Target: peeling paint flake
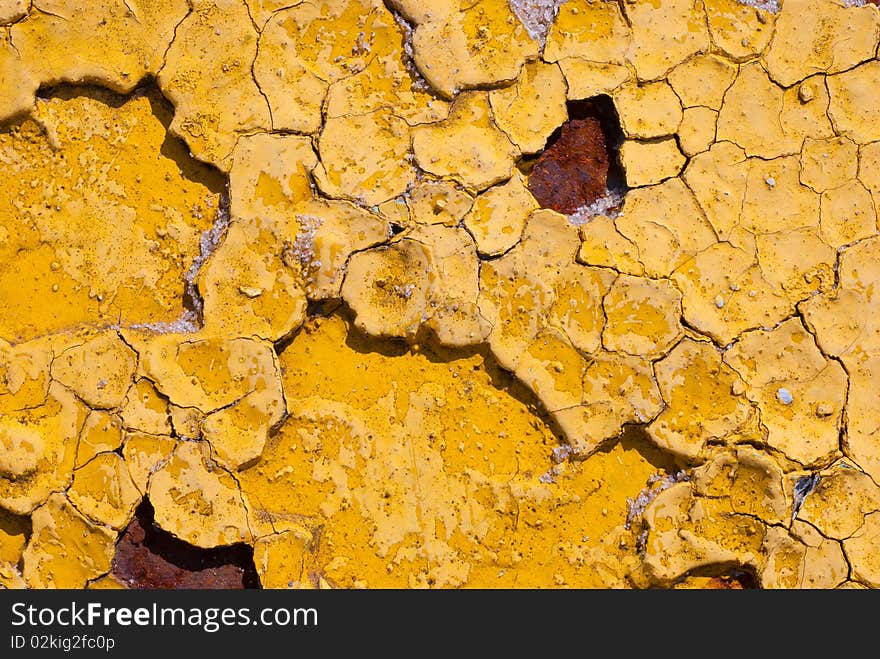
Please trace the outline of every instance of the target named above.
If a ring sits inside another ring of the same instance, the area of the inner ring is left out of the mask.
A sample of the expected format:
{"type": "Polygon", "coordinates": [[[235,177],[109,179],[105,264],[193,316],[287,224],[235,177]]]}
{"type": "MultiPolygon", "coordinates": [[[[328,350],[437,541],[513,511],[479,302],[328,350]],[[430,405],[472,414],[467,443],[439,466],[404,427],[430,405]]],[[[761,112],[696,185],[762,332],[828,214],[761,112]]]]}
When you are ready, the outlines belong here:
{"type": "Polygon", "coordinates": [[[880,588],[880,422],[876,411],[880,381],[880,105],[880,11],[862,0],[194,0],[0,1],[0,588],[278,588],[880,588]]]}

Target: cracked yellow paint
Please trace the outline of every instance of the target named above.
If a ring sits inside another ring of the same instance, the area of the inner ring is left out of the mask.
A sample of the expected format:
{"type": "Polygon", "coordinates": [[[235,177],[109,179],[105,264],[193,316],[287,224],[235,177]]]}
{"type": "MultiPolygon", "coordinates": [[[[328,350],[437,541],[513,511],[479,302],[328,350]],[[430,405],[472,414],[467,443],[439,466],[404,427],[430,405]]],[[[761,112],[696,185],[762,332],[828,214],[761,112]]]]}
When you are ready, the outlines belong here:
{"type": "Polygon", "coordinates": [[[320,579],[319,566],[315,564],[314,555],[309,546],[313,541],[313,535],[306,530],[292,529],[293,530],[273,534],[258,538],[254,544],[254,562],[263,587],[272,589],[295,588],[299,589],[315,587],[320,579]]]}
{"type": "MultiPolygon", "coordinates": [[[[578,57],[566,57],[557,61],[565,78],[567,89],[567,99],[572,100],[577,100],[589,98],[602,94],[608,94],[632,78],[631,70],[624,65],[595,63],[578,57]]],[[[544,58],[548,57],[545,50],[544,58]]]]}
{"type": "Polygon", "coordinates": [[[704,0],[704,4],[709,32],[712,42],[733,62],[741,62],[752,58],[764,52],[772,37],[777,14],[764,9],[753,7],[735,0],[704,0]]]}
{"type": "Polygon", "coordinates": [[[475,2],[456,0],[450,2],[446,12],[442,5],[438,12],[432,7],[437,3],[423,1],[412,3],[425,8],[418,17],[414,12],[407,12],[417,23],[411,38],[414,64],[430,85],[445,97],[450,98],[463,89],[513,80],[518,76],[525,61],[538,55],[540,44],[530,37],[507,3],[496,0],[479,0],[475,2]]]}
{"type": "Polygon", "coordinates": [[[133,518],[135,509],[141,498],[141,494],[134,483],[122,457],[112,452],[99,454],[74,472],[73,482],[67,492],[67,497],[77,510],[96,523],[105,525],[117,530],[123,529],[133,518]]]}
{"type": "Polygon", "coordinates": [[[37,76],[23,65],[20,54],[10,40],[8,30],[0,30],[0,84],[6,93],[0,96],[0,121],[4,121],[27,111],[32,105],[40,82],[37,76]]]}
{"type": "Polygon", "coordinates": [[[551,412],[571,408],[580,404],[582,396],[584,370],[588,363],[583,357],[571,344],[567,337],[557,330],[548,328],[540,331],[529,344],[524,352],[519,358],[515,374],[543,403],[551,412]]]}
{"type": "Polygon", "coordinates": [[[206,319],[205,330],[218,335],[255,336],[274,341],[286,336],[299,327],[305,317],[306,295],[299,274],[285,265],[275,236],[252,225],[235,223],[228,228],[222,246],[214,252],[199,279],[199,288],[203,291],[206,319]]]}
{"type": "Polygon", "coordinates": [[[252,536],[247,519],[247,510],[241,496],[237,481],[211,458],[208,445],[204,443],[184,442],[177,446],[169,458],[150,476],[147,494],[155,509],[155,517],[158,525],[184,541],[198,547],[211,547],[251,541],[252,536]]]}
{"type": "Polygon", "coordinates": [[[282,403],[275,356],[270,345],[262,341],[245,337],[226,339],[210,336],[162,334],[151,336],[133,333],[128,336],[137,347],[141,358],[141,366],[154,382],[160,383],[159,390],[174,404],[184,407],[194,407],[207,413],[232,404],[249,394],[259,393],[267,412],[278,409],[282,403]]]}
{"type": "Polygon", "coordinates": [[[80,327],[173,321],[182,313],[183,273],[198,254],[199,233],[211,226],[219,204],[219,178],[214,171],[188,160],[183,146],[171,139],[163,148],[169,112],[156,92],[138,93],[120,105],[120,99],[107,91],[90,89],[80,95],[69,89],[48,100],[38,101],[33,115],[0,135],[0,152],[4,165],[0,174],[0,262],[0,290],[6,311],[0,324],[0,336],[13,342],[80,327]],[[41,172],[51,184],[43,185],[32,173],[41,172]]]}
{"type": "Polygon", "coordinates": [[[561,269],[578,249],[578,237],[576,229],[566,221],[564,217],[551,211],[537,211],[530,216],[521,242],[499,259],[483,262],[480,271],[480,311],[493,327],[488,339],[489,346],[501,366],[512,371],[516,369],[519,358],[544,323],[544,316],[554,300],[552,274],[554,267],[561,269]]]}
{"type": "Polygon", "coordinates": [[[566,58],[579,58],[590,62],[603,63],[622,63],[631,39],[631,34],[618,3],[599,0],[570,0],[561,5],[556,19],[549,31],[543,55],[545,60],[552,62],[566,58]]]}
{"type": "Polygon", "coordinates": [[[296,56],[322,80],[333,81],[346,77],[365,68],[369,60],[375,57],[380,58],[397,52],[401,46],[402,37],[400,29],[390,13],[384,10],[382,3],[375,0],[349,0],[341,2],[333,2],[326,0],[306,0],[278,14],[283,17],[283,27],[290,39],[296,56]]]}
{"type": "Polygon", "coordinates": [[[741,331],[757,326],[771,326],[791,310],[785,298],[774,294],[747,252],[721,242],[697,257],[672,277],[683,290],[683,309],[685,319],[700,331],[710,335],[721,344],[728,345],[741,331]],[[700,269],[703,263],[723,263],[727,269],[713,267],[704,274],[700,269]]]}
{"type": "Polygon", "coordinates": [[[391,236],[390,223],[378,215],[346,202],[338,202],[315,199],[298,207],[300,211],[296,216],[295,239],[283,242],[282,260],[288,267],[299,268],[309,298],[315,300],[338,298],[346,272],[346,265],[353,254],[382,243],[391,236]]]}
{"type": "MultiPolygon", "coordinates": [[[[309,324],[282,355],[287,392],[293,412],[267,447],[260,462],[238,473],[256,532],[256,568],[275,587],[310,586],[324,580],[336,587],[374,587],[379,584],[407,587],[474,585],[559,586],[555,572],[574,587],[600,583],[603,577],[582,568],[599,556],[620,556],[619,536],[625,515],[621,497],[635,496],[642,481],[657,469],[628,441],[587,462],[552,464],[549,451],[557,443],[545,425],[537,423],[517,394],[512,379],[478,354],[466,357],[431,348],[396,351],[387,357],[371,350],[376,340],[352,335],[343,318],[331,317],[309,324]],[[405,389],[390,375],[402,367],[411,375],[405,389]],[[324,364],[341,358],[350,368],[324,371],[324,364]],[[551,546],[562,536],[567,538],[556,550],[551,546]],[[357,547],[358,561],[351,560],[351,547],[357,547]],[[552,473],[552,480],[538,478],[544,472],[552,473]],[[553,529],[572,529],[560,537],[553,529]],[[537,569],[549,560],[553,569],[537,569]]],[[[627,569],[613,558],[606,569],[623,585],[627,569]]]]}
{"type": "Polygon", "coordinates": [[[439,226],[417,228],[411,235],[413,239],[430,246],[431,271],[438,274],[428,303],[430,310],[426,323],[436,339],[443,347],[462,347],[482,344],[492,328],[478,309],[479,283],[479,269],[476,256],[477,252],[472,238],[466,231],[439,226]]]}
{"type": "Polygon", "coordinates": [[[258,456],[270,428],[282,418],[285,408],[274,356],[268,346],[257,341],[243,338],[226,341],[214,338],[195,340],[166,335],[152,340],[143,347],[144,366],[157,380],[165,383],[165,395],[178,406],[196,408],[207,415],[202,423],[205,439],[211,443],[219,459],[234,468],[258,456]],[[226,364],[218,362],[218,356],[226,354],[226,364]]]}
{"type": "Polygon", "coordinates": [[[675,133],[682,119],[682,103],[669,83],[661,81],[647,84],[625,84],[614,92],[613,97],[624,134],[627,138],[649,139],[667,136],[675,133]]]}
{"type": "Polygon", "coordinates": [[[626,424],[644,424],[659,414],[662,408],[662,400],[652,372],[650,362],[645,359],[599,351],[586,367],[583,379],[582,404],[562,409],[553,414],[575,454],[584,457],[591,456],[606,443],[620,435],[626,424]]]}
{"type": "Polygon", "coordinates": [[[321,160],[314,171],[316,182],[323,192],[333,198],[346,198],[365,205],[376,205],[401,194],[416,180],[416,171],[409,161],[411,139],[409,125],[386,108],[368,114],[327,118],[318,140],[318,152],[321,160]]]}
{"type": "Polygon", "coordinates": [[[460,94],[452,104],[448,118],[435,124],[415,127],[412,131],[412,147],[416,162],[422,169],[441,177],[448,176],[473,191],[479,191],[506,180],[512,175],[515,159],[519,154],[519,150],[493,122],[487,93],[474,91],[460,94]]]}
{"type": "Polygon", "coordinates": [[[244,137],[237,144],[230,173],[230,211],[233,218],[252,222],[263,219],[262,225],[274,213],[312,197],[310,172],[319,163],[309,138],[291,135],[278,135],[256,134],[244,137]]]}
{"type": "Polygon", "coordinates": [[[548,311],[548,324],[563,331],[576,349],[587,354],[599,352],[602,331],[607,325],[607,315],[602,303],[615,279],[613,274],[605,268],[585,268],[570,264],[554,284],[553,293],[553,301],[548,311]]]}
{"type": "Polygon", "coordinates": [[[159,528],[196,547],[249,544],[261,585],[268,588],[383,587],[706,587],[738,570],[762,588],[880,588],[880,448],[875,394],[880,386],[880,240],[876,209],[880,201],[879,8],[827,0],[787,0],[773,13],[733,0],[567,1],[541,35],[508,1],[252,0],[101,0],[85,8],[65,0],[0,1],[0,556],[0,587],[120,587],[108,571],[118,537],[147,497],[159,528]],[[572,102],[602,95],[614,110],[604,117],[613,192],[570,216],[539,207],[528,180],[557,128],[595,105],[572,102]]]}
{"type": "Polygon", "coordinates": [[[535,153],[543,149],[551,133],[568,119],[566,107],[566,84],[559,66],[537,62],[530,62],[525,65],[516,83],[504,89],[491,91],[489,97],[493,117],[495,122],[509,137],[522,153],[535,153]]]}
{"type": "Polygon", "coordinates": [[[87,408],[71,393],[59,384],[53,383],[49,387],[45,402],[36,407],[23,410],[14,415],[4,415],[0,420],[0,495],[0,504],[9,511],[18,514],[28,514],[43,502],[53,492],[63,490],[69,485],[76,456],[76,436],[85,420],[87,408]]]}
{"type": "Polygon", "coordinates": [[[643,275],[645,271],[644,266],[639,259],[639,246],[621,233],[615,224],[614,220],[605,216],[598,216],[580,228],[580,236],[582,241],[577,258],[580,263],[608,268],[626,274],[643,275]]]}
{"type": "Polygon", "coordinates": [[[845,372],[839,363],[826,359],[815,345],[815,341],[797,318],[782,323],[770,332],[762,330],[743,333],[739,341],[724,354],[724,361],[735,369],[747,384],[747,397],[758,404],[763,424],[767,429],[767,443],[805,465],[828,463],[837,453],[842,414],[847,388],[845,372]]]}
{"type": "Polygon", "coordinates": [[[875,236],[844,250],[840,255],[838,272],[839,284],[837,291],[814,297],[802,304],[806,324],[815,334],[817,343],[826,355],[837,357],[845,368],[849,379],[849,388],[847,394],[847,433],[844,445],[849,456],[864,470],[874,478],[880,477],[880,458],[877,454],[877,423],[873,401],[879,379],[877,373],[880,345],[876,314],[871,311],[877,303],[875,297],[876,283],[880,278],[877,264],[879,242],[875,236]]]}
{"type": "Polygon", "coordinates": [[[373,57],[362,71],[331,84],[327,92],[324,112],[328,118],[371,112],[384,107],[392,108],[395,115],[403,119],[410,125],[433,122],[443,119],[448,115],[449,105],[445,100],[435,97],[425,87],[413,79],[403,62],[401,53],[399,49],[384,59],[373,57]]]}
{"type": "Polygon", "coordinates": [[[763,234],[756,237],[755,246],[760,264],[766,280],[775,288],[782,291],[793,301],[804,299],[812,294],[826,290],[833,285],[833,269],[835,254],[833,249],[820,240],[815,231],[806,229],[800,229],[786,232],[763,234]]]}
{"type": "Polygon", "coordinates": [[[716,131],[718,112],[707,107],[697,106],[684,109],[682,115],[682,119],[676,131],[680,148],[683,154],[689,158],[706,151],[711,147],[716,137],[716,131]]]}
{"type": "Polygon", "coordinates": [[[798,513],[798,518],[814,526],[826,537],[842,540],[850,537],[858,531],[866,521],[866,516],[880,509],[880,489],[869,476],[846,461],[840,461],[820,473],[820,479],[814,490],[806,497],[798,513]]]}
{"type": "Polygon", "coordinates": [[[50,383],[49,369],[56,351],[65,345],[64,337],[53,336],[16,345],[11,345],[0,339],[0,410],[7,414],[38,406],[45,400],[50,383]]]}
{"type": "Polygon", "coordinates": [[[292,3],[288,0],[247,0],[247,5],[254,23],[258,30],[262,31],[273,14],[291,6],[292,3]]]}
{"type": "Polygon", "coordinates": [[[810,525],[796,520],[792,525],[791,533],[784,533],[775,528],[769,529],[765,541],[766,561],[760,575],[762,587],[776,589],[826,589],[838,587],[845,582],[850,569],[840,543],[826,538],[810,525]]]}
{"type": "Polygon", "coordinates": [[[146,494],[150,477],[155,471],[168,461],[176,445],[176,441],[170,437],[133,432],[125,435],[122,452],[132,480],[137,488],[142,494],[146,494]]]}
{"type": "Polygon", "coordinates": [[[93,410],[88,413],[79,436],[75,464],[76,469],[82,467],[98,454],[115,451],[122,446],[124,438],[123,422],[117,415],[101,410],[93,410]]]}
{"type": "Polygon", "coordinates": [[[717,141],[706,152],[692,157],[682,175],[682,179],[695,196],[700,207],[720,240],[726,241],[739,223],[745,195],[749,166],[743,149],[729,142],[717,141]]]}
{"type": "Polygon", "coordinates": [[[838,187],[856,178],[859,163],[857,145],[844,136],[823,140],[815,140],[808,138],[804,141],[801,152],[801,168],[800,181],[819,193],[838,187]]]}
{"type": "Polygon", "coordinates": [[[880,115],[875,105],[871,103],[870,96],[866,91],[877,85],[880,80],[880,62],[872,60],[843,73],[827,77],[827,85],[830,98],[828,109],[828,115],[836,131],[860,144],[865,144],[880,139],[880,130],[876,123],[880,115]]]}
{"type": "Polygon", "coordinates": [[[351,253],[382,242],[389,236],[388,224],[378,216],[348,202],[322,199],[315,194],[310,172],[319,162],[308,138],[286,135],[257,135],[241,139],[236,150],[230,175],[230,203],[231,225],[223,242],[208,261],[200,288],[204,295],[206,327],[220,334],[255,335],[276,341],[296,329],[306,314],[302,289],[311,300],[339,296],[345,262],[351,253]],[[232,259],[232,269],[226,264],[232,259]]]}
{"type": "Polygon", "coordinates": [[[665,357],[655,364],[656,376],[666,407],[648,427],[647,433],[658,446],[688,459],[697,459],[710,441],[735,435],[754,414],[744,395],[745,386],[734,370],[722,362],[722,356],[716,348],[708,343],[684,339],[665,357]],[[706,381],[716,383],[711,389],[704,386],[706,381]]]}
{"type": "Polygon", "coordinates": [[[639,80],[646,81],[656,80],[664,76],[674,67],[695,54],[707,50],[709,45],[709,38],[703,1],[695,0],[665,0],[661,2],[639,2],[629,3],[626,8],[628,21],[631,26],[632,40],[626,52],[626,58],[634,67],[639,80]]]}
{"type": "Polygon", "coordinates": [[[464,219],[464,224],[473,236],[479,253],[485,256],[493,256],[503,254],[519,242],[528,218],[539,206],[527,188],[525,178],[516,171],[509,181],[501,185],[490,188],[477,197],[470,211],[464,219]]]}
{"type": "Polygon", "coordinates": [[[876,213],[871,191],[867,190],[858,180],[852,180],[834,189],[828,190],[822,194],[820,205],[820,225],[818,235],[824,243],[839,249],[845,246],[870,237],[875,233],[877,226],[876,213]]]}
{"type": "Polygon", "coordinates": [[[297,53],[296,42],[290,32],[298,31],[296,17],[290,14],[294,8],[273,15],[264,26],[261,32],[253,69],[254,79],[266,96],[273,129],[295,131],[308,134],[317,132],[321,126],[321,107],[328,88],[329,82],[320,78],[315,72],[309,70],[297,53]]]}
{"type": "Polygon", "coordinates": [[[24,17],[28,12],[30,5],[30,0],[3,0],[0,3],[0,25],[4,25],[13,23],[24,17]]]}
{"type": "Polygon", "coordinates": [[[816,72],[834,73],[847,70],[860,63],[874,57],[880,36],[880,17],[874,7],[845,7],[831,0],[785,0],[776,19],[773,37],[763,59],[770,77],[786,88],[816,72]]]}
{"type": "Polygon", "coordinates": [[[205,414],[196,408],[188,407],[181,407],[174,405],[169,405],[169,415],[174,435],[182,439],[197,439],[200,435],[200,427],[205,414]]]}
{"type": "Polygon", "coordinates": [[[667,586],[691,572],[708,566],[732,563],[754,568],[758,562],[766,530],[765,526],[753,517],[736,513],[732,508],[729,498],[712,498],[699,496],[690,483],[679,483],[660,493],[650,504],[644,514],[648,532],[644,559],[646,571],[654,581],[667,586]]]}
{"type": "Polygon", "coordinates": [[[371,335],[415,339],[422,324],[430,327],[441,344],[462,346],[480,343],[489,332],[489,327],[477,309],[478,273],[475,264],[476,249],[468,233],[438,225],[417,228],[407,237],[388,246],[354,254],[349,263],[348,274],[342,290],[343,297],[354,312],[356,326],[371,335]],[[414,273],[427,273],[428,277],[417,277],[414,273]]]}
{"type": "Polygon", "coordinates": [[[99,0],[87,6],[68,0],[40,0],[37,11],[33,11],[10,28],[10,36],[20,57],[20,66],[44,85],[53,85],[64,82],[87,83],[99,81],[103,85],[119,93],[129,93],[145,76],[157,74],[163,66],[165,49],[173,37],[176,26],[186,16],[188,8],[185,0],[99,0]]]}
{"type": "Polygon", "coordinates": [[[876,200],[880,194],[880,142],[874,142],[859,147],[859,163],[858,178],[861,183],[871,192],[872,198],[876,200]]]}
{"type": "MultiPolygon", "coordinates": [[[[403,42],[402,30],[381,3],[374,0],[354,0],[343,2],[329,2],[325,0],[308,0],[304,2],[281,4],[262,29],[258,52],[254,65],[254,78],[268,100],[274,129],[316,133],[322,125],[322,104],[327,96],[329,117],[364,113],[402,101],[399,112],[418,118],[421,112],[434,119],[430,100],[415,90],[404,78],[405,70],[401,61],[403,42]],[[393,78],[399,85],[386,85],[393,78]]],[[[442,104],[436,110],[442,113],[442,104]]]]}
{"type": "Polygon", "coordinates": [[[125,589],[128,587],[110,573],[97,578],[88,582],[86,586],[87,589],[104,590],[120,590],[125,589]]]}
{"type": "MultiPolygon", "coordinates": [[[[744,149],[748,155],[769,158],[798,153],[805,138],[821,139],[833,137],[832,125],[826,113],[833,117],[833,103],[829,109],[829,94],[821,76],[815,76],[806,80],[800,87],[810,90],[808,96],[798,87],[791,87],[785,90],[774,82],[758,63],[749,63],[741,66],[735,80],[725,94],[724,101],[719,113],[717,129],[717,142],[730,141],[744,149]]],[[[833,78],[829,78],[828,89],[834,89],[831,82],[833,78]]]]}
{"type": "Polygon", "coordinates": [[[681,336],[683,331],[679,321],[681,314],[681,294],[670,280],[654,280],[626,275],[619,275],[604,298],[605,324],[602,340],[604,347],[610,351],[627,353],[636,356],[652,357],[665,354],[681,336]]]}
{"type": "Polygon", "coordinates": [[[843,542],[844,550],[847,557],[853,566],[852,571],[855,578],[872,588],[880,588],[880,571],[875,550],[880,532],[880,515],[872,513],[865,516],[863,525],[858,532],[843,542]]]}
{"type": "Polygon", "coordinates": [[[427,280],[415,274],[430,271],[430,258],[426,247],[417,241],[404,239],[392,245],[355,254],[349,261],[346,280],[343,284],[342,295],[354,311],[356,327],[372,335],[398,337],[414,337],[425,315],[432,279],[427,280]]]}
{"type": "Polygon", "coordinates": [[[629,192],[621,216],[614,221],[618,231],[631,242],[645,247],[639,251],[639,260],[650,277],[665,277],[713,244],[716,239],[711,226],[705,219],[691,191],[676,177],[659,185],[629,192]]]}
{"type": "Polygon", "coordinates": [[[101,333],[80,345],[71,346],[65,350],[52,361],[51,374],[53,378],[73,391],[89,406],[95,408],[112,408],[121,404],[132,383],[132,378],[137,362],[137,356],[123,341],[116,332],[111,330],[101,333]]]}
{"type": "Polygon", "coordinates": [[[277,399],[270,399],[271,404],[267,406],[265,396],[256,391],[246,395],[229,406],[207,415],[202,422],[202,429],[205,440],[209,442],[216,453],[217,459],[231,468],[236,469],[259,458],[270,430],[280,422],[285,412],[283,405],[277,404],[277,399]]]}
{"type": "Polygon", "coordinates": [[[116,536],[108,527],[94,524],[79,513],[63,495],[55,493],[32,514],[33,531],[22,557],[23,566],[22,575],[29,588],[51,588],[82,589],[89,580],[109,572],[116,536]]]}
{"type": "Polygon", "coordinates": [[[693,481],[695,493],[705,497],[728,498],[732,512],[737,514],[753,516],[770,525],[780,525],[786,522],[791,503],[782,470],[774,460],[765,454],[750,447],[739,447],[732,451],[719,451],[703,465],[694,470],[693,481]]]}
{"type": "Polygon", "coordinates": [[[27,585],[15,564],[4,562],[0,562],[0,589],[26,589],[27,585]]]}
{"type": "Polygon", "coordinates": [[[456,227],[470,210],[474,202],[473,197],[458,186],[449,181],[422,178],[406,196],[405,203],[414,222],[427,225],[442,224],[448,227],[456,227]]]}
{"type": "Polygon", "coordinates": [[[258,47],[258,39],[244,0],[196,0],[193,9],[179,25],[165,55],[165,62],[157,77],[159,87],[176,108],[170,130],[187,142],[193,155],[198,159],[214,165],[223,171],[228,171],[234,146],[240,135],[256,130],[270,130],[272,126],[269,104],[256,82],[252,70],[258,47]],[[218,98],[224,98],[225,104],[215,103],[218,98]]]}
{"type": "Polygon", "coordinates": [[[125,429],[133,431],[139,431],[152,434],[170,434],[172,429],[170,421],[167,401],[156,389],[153,383],[148,378],[140,378],[131,387],[127,393],[121,411],[121,415],[125,429]]]}
{"type": "Polygon", "coordinates": [[[4,563],[12,565],[18,564],[30,533],[30,521],[27,517],[18,515],[2,510],[0,514],[0,566],[4,563]]]}
{"type": "Polygon", "coordinates": [[[725,94],[737,75],[737,67],[722,57],[709,54],[695,56],[676,67],[668,76],[669,84],[681,100],[681,104],[686,108],[690,108],[700,106],[714,110],[720,110],[725,94]]]}
{"type": "Polygon", "coordinates": [[[676,140],[671,137],[650,141],[626,140],[620,149],[620,160],[626,174],[627,184],[632,187],[638,187],[655,185],[678,175],[686,163],[686,159],[679,149],[676,140]]]}

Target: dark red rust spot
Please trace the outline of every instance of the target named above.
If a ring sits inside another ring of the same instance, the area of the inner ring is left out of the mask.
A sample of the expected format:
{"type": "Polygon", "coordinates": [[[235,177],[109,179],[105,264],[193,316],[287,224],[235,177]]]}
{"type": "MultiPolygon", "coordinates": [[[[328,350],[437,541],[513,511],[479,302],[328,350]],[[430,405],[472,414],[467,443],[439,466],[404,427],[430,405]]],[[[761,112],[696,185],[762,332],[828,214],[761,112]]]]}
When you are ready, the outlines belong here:
{"type": "Polygon", "coordinates": [[[619,121],[610,100],[606,96],[572,103],[568,107],[570,119],[551,136],[545,149],[536,160],[529,175],[528,186],[532,194],[541,206],[565,214],[570,214],[606,195],[610,189],[619,189],[622,185],[622,178],[617,160],[617,150],[621,137],[619,121]]]}
{"type": "Polygon", "coordinates": [[[601,126],[596,118],[570,120],[562,126],[560,137],[552,146],[545,150],[536,162],[529,180],[529,189],[540,205],[568,215],[603,196],[607,189],[608,158],[601,126]]]}
{"type": "Polygon", "coordinates": [[[197,548],[176,538],[153,523],[154,513],[150,501],[144,500],[116,546],[116,551],[112,564],[112,572],[115,577],[131,588],[142,589],[246,589],[261,588],[254,564],[252,548],[243,544],[211,549],[197,548]]]}
{"type": "Polygon", "coordinates": [[[709,583],[708,589],[753,589],[757,588],[755,577],[748,572],[740,570],[733,570],[728,574],[712,577],[709,583]]]}
{"type": "Polygon", "coordinates": [[[739,581],[725,577],[713,577],[708,585],[708,589],[743,589],[742,585],[739,581]]]}

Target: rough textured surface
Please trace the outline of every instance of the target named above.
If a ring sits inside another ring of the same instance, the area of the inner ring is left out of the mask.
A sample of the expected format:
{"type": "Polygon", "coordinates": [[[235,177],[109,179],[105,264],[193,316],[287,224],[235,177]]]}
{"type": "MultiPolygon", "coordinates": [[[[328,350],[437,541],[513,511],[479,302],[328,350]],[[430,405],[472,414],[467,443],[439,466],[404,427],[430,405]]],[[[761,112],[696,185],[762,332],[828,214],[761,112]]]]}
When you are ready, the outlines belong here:
{"type": "Polygon", "coordinates": [[[412,145],[415,161],[423,170],[436,175],[449,177],[459,182],[467,188],[477,192],[508,179],[511,175],[519,150],[493,120],[487,93],[474,91],[460,94],[452,104],[448,118],[435,124],[415,127],[412,132],[412,145]]]}
{"type": "Polygon", "coordinates": [[[515,84],[503,89],[490,92],[490,101],[495,122],[504,131],[523,153],[535,153],[543,150],[550,134],[568,118],[566,106],[566,85],[561,71],[557,66],[538,62],[527,64],[515,84]]]}
{"type": "Polygon", "coordinates": [[[0,2],[0,492],[0,586],[7,588],[880,588],[880,429],[876,401],[880,378],[880,234],[879,10],[875,3],[802,0],[780,2],[551,0],[194,0],[125,0],[0,2]]]}
{"type": "Polygon", "coordinates": [[[199,550],[179,540],[155,525],[153,508],[146,500],[139,508],[137,514],[128,525],[118,541],[112,563],[112,575],[125,587],[144,589],[238,589],[259,587],[259,583],[253,561],[253,550],[245,545],[222,548],[199,550]]]}
{"type": "Polygon", "coordinates": [[[594,116],[572,119],[562,124],[558,137],[550,142],[535,163],[528,180],[529,190],[541,206],[566,214],[572,214],[580,208],[594,202],[606,194],[608,173],[610,166],[609,149],[600,119],[594,116]]]}
{"type": "Polygon", "coordinates": [[[250,540],[251,536],[246,517],[247,511],[240,494],[237,482],[232,475],[215,464],[207,454],[209,449],[207,445],[188,442],[179,445],[170,456],[151,473],[147,493],[156,510],[156,520],[160,527],[167,530],[182,540],[198,547],[207,548],[229,545],[250,540]]]}
{"type": "Polygon", "coordinates": [[[4,238],[0,247],[0,290],[6,310],[0,323],[0,337],[16,342],[51,333],[85,327],[172,322],[184,312],[185,273],[199,254],[199,235],[213,224],[219,210],[222,181],[216,172],[191,160],[183,143],[167,136],[170,108],[155,91],[136,94],[126,100],[105,90],[65,90],[49,99],[37,101],[33,113],[0,134],[0,229],[4,238]],[[53,183],[42,186],[39,176],[53,183]]]}
{"type": "Polygon", "coordinates": [[[108,572],[113,553],[116,534],[107,527],[93,524],[80,514],[62,494],[53,494],[34,513],[32,518],[33,530],[22,556],[23,569],[22,575],[26,584],[33,588],[53,588],[76,589],[83,588],[89,580],[108,572]]]}
{"type": "Polygon", "coordinates": [[[431,2],[391,2],[395,4],[421,6],[421,12],[412,7],[400,7],[415,23],[411,41],[413,62],[422,76],[440,94],[449,98],[463,89],[516,79],[526,59],[537,56],[540,45],[527,31],[505,0],[483,0],[476,2],[462,2],[451,0],[434,9],[431,2]]]}

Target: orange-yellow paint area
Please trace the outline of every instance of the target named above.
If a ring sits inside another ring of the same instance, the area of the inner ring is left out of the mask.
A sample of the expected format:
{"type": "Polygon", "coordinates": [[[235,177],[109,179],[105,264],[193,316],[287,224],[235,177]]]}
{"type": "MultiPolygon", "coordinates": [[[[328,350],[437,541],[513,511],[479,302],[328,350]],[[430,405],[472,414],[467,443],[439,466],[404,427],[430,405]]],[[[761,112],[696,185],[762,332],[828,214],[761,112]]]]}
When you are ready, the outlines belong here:
{"type": "MultiPolygon", "coordinates": [[[[309,538],[295,581],[349,587],[497,587],[602,587],[604,577],[588,567],[595,556],[606,556],[616,585],[628,583],[627,545],[634,548],[635,536],[624,531],[627,497],[636,497],[647,478],[670,462],[662,453],[630,435],[587,461],[561,464],[553,456],[560,448],[558,439],[530,405],[528,392],[481,350],[464,357],[450,350],[385,343],[354,334],[344,319],[335,316],[311,322],[281,356],[282,379],[291,413],[265,447],[258,463],[239,472],[238,479],[252,516],[251,526],[258,535],[286,534],[293,544],[309,538]]],[[[287,545],[279,539],[270,544],[269,555],[287,545]]]]}
{"type": "Polygon", "coordinates": [[[45,100],[38,100],[31,115],[0,134],[0,218],[0,295],[4,303],[0,337],[14,343],[63,331],[114,325],[172,322],[184,312],[185,273],[199,253],[199,235],[213,224],[220,206],[222,179],[214,170],[189,159],[184,143],[167,136],[170,112],[166,102],[154,91],[123,99],[107,91],[66,89],[45,100]]]}
{"type": "Polygon", "coordinates": [[[87,11],[71,0],[0,2],[0,588],[118,588],[134,582],[114,571],[116,547],[143,514],[188,552],[244,547],[264,588],[839,588],[880,586],[880,430],[875,401],[880,378],[880,222],[879,8],[871,3],[787,0],[774,12],[734,0],[575,0],[540,4],[511,0],[307,0],[293,4],[272,0],[101,0],[87,11]],[[567,122],[606,106],[610,190],[568,216],[542,206],[528,188],[532,168],[567,122]]]}

